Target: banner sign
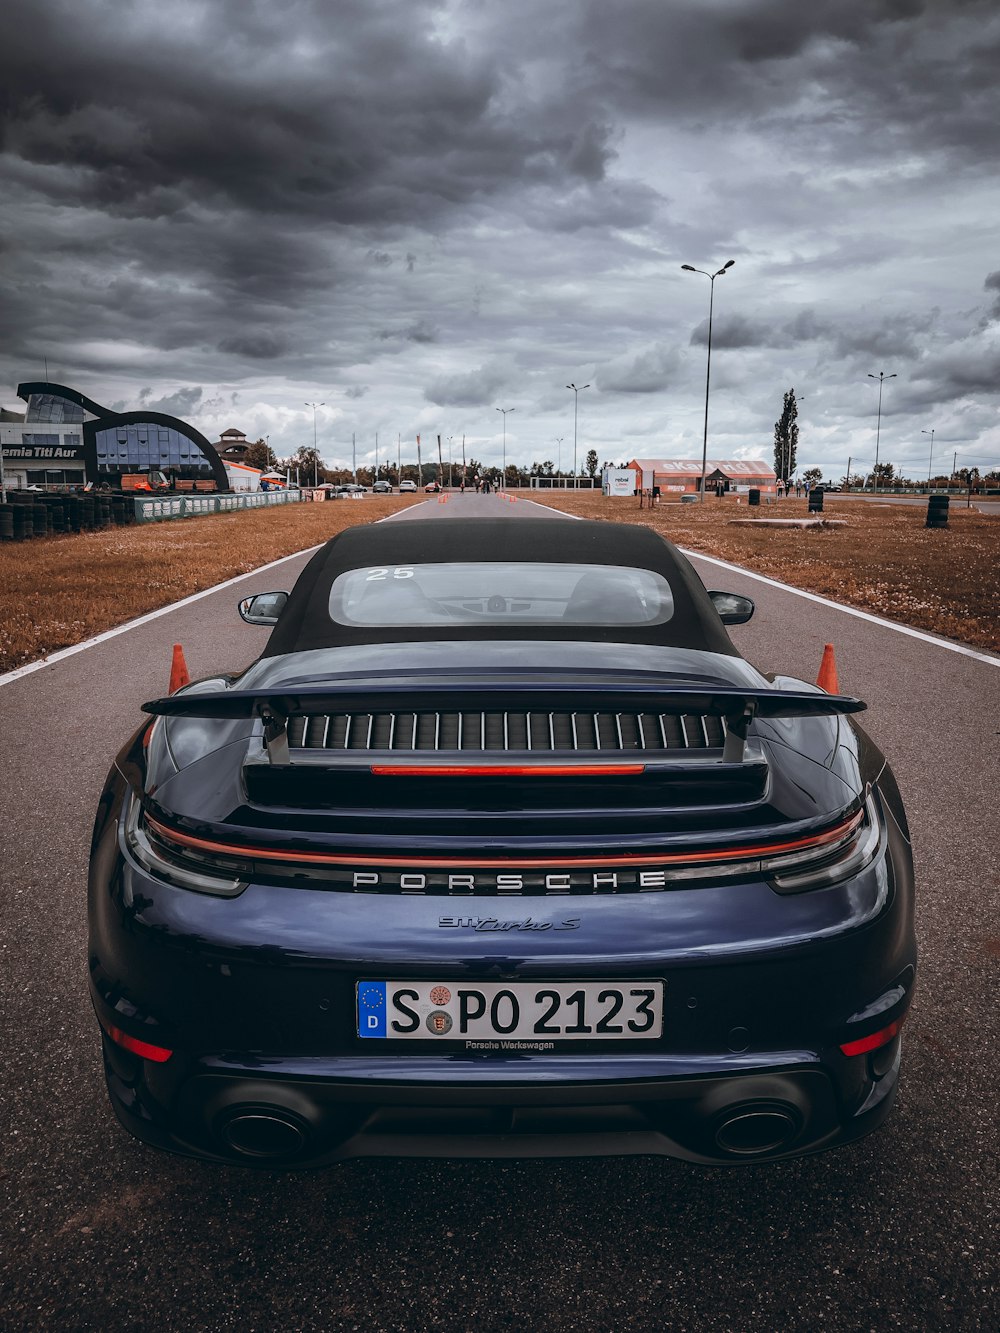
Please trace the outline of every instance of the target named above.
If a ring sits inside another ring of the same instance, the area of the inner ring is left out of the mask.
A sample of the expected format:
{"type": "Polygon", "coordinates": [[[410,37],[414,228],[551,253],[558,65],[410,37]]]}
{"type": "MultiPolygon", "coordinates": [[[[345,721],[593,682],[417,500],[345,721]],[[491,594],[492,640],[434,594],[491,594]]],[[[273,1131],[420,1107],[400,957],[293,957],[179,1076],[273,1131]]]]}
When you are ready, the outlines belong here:
{"type": "Polygon", "coordinates": [[[630,469],[618,469],[609,467],[605,469],[603,476],[603,491],[605,496],[633,496],[636,485],[636,474],[630,469]]]}
{"type": "Polygon", "coordinates": [[[84,454],[83,445],[71,446],[56,444],[29,444],[24,442],[17,444],[5,444],[2,449],[4,461],[19,461],[53,463],[62,463],[66,461],[82,461],[84,454]]]}
{"type": "Polygon", "coordinates": [[[134,499],[136,522],[142,523],[264,507],[300,501],[301,496],[298,489],[267,492],[245,493],[230,495],[173,495],[161,498],[134,499]]]}

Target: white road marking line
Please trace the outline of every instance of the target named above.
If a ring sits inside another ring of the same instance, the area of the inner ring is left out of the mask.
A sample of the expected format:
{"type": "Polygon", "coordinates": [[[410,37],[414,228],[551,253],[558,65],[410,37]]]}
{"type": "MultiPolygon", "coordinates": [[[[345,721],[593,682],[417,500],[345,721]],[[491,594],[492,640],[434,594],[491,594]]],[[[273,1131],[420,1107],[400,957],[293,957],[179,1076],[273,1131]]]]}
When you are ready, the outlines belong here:
{"type": "Polygon", "coordinates": [[[734,564],[685,548],[678,548],[691,559],[700,560],[819,604],[899,633],[971,658],[991,666],[1000,667],[1000,657],[972,649],[920,630],[891,621],[865,611],[843,604],[756,573],[734,564]]]}
{"type": "Polygon", "coordinates": [[[10,683],[85,650],[139,627],[186,606],[303,555],[311,554],[320,547],[315,546],[282,558],[189,596],[183,599],[120,625],[82,642],[66,648],[0,676],[0,687],[10,683]]]}

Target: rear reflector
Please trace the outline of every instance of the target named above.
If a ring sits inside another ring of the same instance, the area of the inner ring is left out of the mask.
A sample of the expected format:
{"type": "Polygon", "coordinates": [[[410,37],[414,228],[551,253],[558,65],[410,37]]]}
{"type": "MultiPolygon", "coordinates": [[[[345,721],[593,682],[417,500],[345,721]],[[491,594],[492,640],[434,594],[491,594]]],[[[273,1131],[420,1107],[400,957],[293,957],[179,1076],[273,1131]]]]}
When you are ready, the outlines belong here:
{"type": "Polygon", "coordinates": [[[165,1048],[134,1038],[116,1026],[110,1025],[104,1025],[110,1039],[124,1049],[142,1058],[159,1063],[163,1063],[170,1059],[173,1053],[170,1049],[165,1048]]]}
{"type": "Polygon", "coordinates": [[[565,778],[588,777],[626,776],[641,775],[645,770],[645,764],[583,764],[561,765],[546,764],[528,765],[447,765],[424,764],[420,765],[399,764],[395,765],[371,765],[371,773],[377,776],[410,777],[418,776],[435,777],[561,777],[565,778]]]}
{"type": "Polygon", "coordinates": [[[847,1043],[841,1044],[840,1049],[847,1056],[854,1056],[864,1054],[888,1044],[898,1033],[902,1025],[902,1018],[890,1024],[886,1027],[866,1037],[847,1043]]]}

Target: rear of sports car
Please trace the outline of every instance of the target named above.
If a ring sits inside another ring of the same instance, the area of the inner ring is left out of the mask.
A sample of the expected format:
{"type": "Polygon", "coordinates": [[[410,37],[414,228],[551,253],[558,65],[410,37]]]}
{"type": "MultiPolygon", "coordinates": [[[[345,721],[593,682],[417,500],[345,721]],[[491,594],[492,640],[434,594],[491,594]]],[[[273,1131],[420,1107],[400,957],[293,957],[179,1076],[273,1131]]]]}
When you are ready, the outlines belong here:
{"type": "Polygon", "coordinates": [[[797,681],[767,680],[735,655],[607,642],[554,642],[537,637],[501,641],[393,643],[266,656],[241,677],[201,682],[160,703],[112,769],[95,828],[90,887],[90,976],[112,1102],[122,1124],[143,1141],[197,1157],[265,1166],[308,1167],[355,1155],[546,1155],[655,1153],[713,1165],[780,1159],[848,1142],[881,1124],[896,1094],[902,1026],[915,979],[912,860],[900,795],[880,753],[848,716],[854,706],[797,681]]]}

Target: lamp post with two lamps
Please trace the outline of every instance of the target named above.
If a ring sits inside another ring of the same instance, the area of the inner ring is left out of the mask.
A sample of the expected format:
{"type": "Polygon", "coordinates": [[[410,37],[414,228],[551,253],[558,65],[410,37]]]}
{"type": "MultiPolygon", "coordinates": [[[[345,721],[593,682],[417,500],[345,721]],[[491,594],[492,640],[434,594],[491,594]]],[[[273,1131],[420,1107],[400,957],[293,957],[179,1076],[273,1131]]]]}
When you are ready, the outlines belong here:
{"type": "Polygon", "coordinates": [[[706,384],[703,438],[703,451],[700,490],[700,501],[704,502],[707,465],[707,439],[712,333],[712,327],[714,296],[714,282],[717,277],[722,276],[734,265],[735,260],[729,260],[714,274],[687,264],[681,265],[682,270],[700,273],[710,279],[710,302],[708,326],[706,384]]]}
{"type": "Polygon", "coordinates": [[[317,440],[316,411],[319,406],[325,405],[325,402],[306,402],[305,405],[311,407],[313,412],[314,436],[314,489],[318,483],[318,459],[317,440]]]}
{"type": "Polygon", "coordinates": [[[503,417],[503,467],[501,481],[501,489],[505,488],[506,478],[506,415],[516,410],[516,408],[510,408],[506,409],[497,407],[496,410],[502,413],[503,417]]]}
{"type": "Polygon", "coordinates": [[[566,387],[574,391],[574,462],[573,466],[574,482],[574,487],[577,474],[577,438],[578,416],[578,395],[580,391],[590,387],[589,383],[578,387],[574,383],[570,383],[566,387]]]}
{"type": "Polygon", "coordinates": [[[878,379],[879,387],[877,425],[875,460],[873,474],[873,493],[877,494],[878,486],[878,476],[877,471],[879,463],[880,421],[881,412],[882,390],[884,380],[897,377],[895,373],[886,376],[883,370],[877,376],[869,371],[868,378],[878,379]]]}

